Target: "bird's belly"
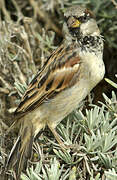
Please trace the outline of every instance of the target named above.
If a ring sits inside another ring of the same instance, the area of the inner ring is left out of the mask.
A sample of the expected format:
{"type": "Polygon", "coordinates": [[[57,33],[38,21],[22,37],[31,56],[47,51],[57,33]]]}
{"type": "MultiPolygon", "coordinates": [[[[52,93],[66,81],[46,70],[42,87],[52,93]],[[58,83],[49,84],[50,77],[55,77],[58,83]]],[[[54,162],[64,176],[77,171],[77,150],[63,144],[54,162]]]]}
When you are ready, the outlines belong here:
{"type": "Polygon", "coordinates": [[[70,88],[63,91],[54,97],[55,98],[50,99],[46,102],[45,102],[40,106],[26,116],[24,117],[28,120],[29,118],[32,119],[32,122],[34,126],[35,135],[43,128],[47,125],[53,128],[55,128],[62,120],[64,118],[69,114],[75,109],[77,108],[79,103],[85,98],[88,93],[89,91],[90,93],[89,84],[87,80],[85,80],[81,79],[77,84],[70,88]]]}
{"type": "Polygon", "coordinates": [[[52,99],[47,103],[43,104],[43,109],[45,109],[45,113],[47,118],[45,118],[47,122],[48,125],[52,124],[51,125],[52,127],[56,127],[59,122],[70,113],[75,109],[77,108],[79,103],[84,99],[90,90],[89,87],[88,82],[85,80],[80,80],[76,85],[70,88],[65,90],[56,96],[57,97],[52,99]]]}

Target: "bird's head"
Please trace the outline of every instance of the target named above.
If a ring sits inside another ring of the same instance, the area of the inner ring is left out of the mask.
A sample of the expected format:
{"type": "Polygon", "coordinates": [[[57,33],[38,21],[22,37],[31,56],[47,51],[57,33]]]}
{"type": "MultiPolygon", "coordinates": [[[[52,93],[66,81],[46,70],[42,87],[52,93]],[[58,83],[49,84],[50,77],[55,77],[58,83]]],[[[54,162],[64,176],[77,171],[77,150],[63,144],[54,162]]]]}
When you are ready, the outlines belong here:
{"type": "Polygon", "coordinates": [[[100,32],[98,27],[94,16],[93,13],[84,7],[80,6],[73,6],[75,7],[68,8],[66,12],[64,13],[65,21],[64,25],[63,26],[63,30],[66,36],[67,35],[69,34],[71,37],[80,39],[81,38],[87,36],[96,36],[100,35],[100,32]]]}

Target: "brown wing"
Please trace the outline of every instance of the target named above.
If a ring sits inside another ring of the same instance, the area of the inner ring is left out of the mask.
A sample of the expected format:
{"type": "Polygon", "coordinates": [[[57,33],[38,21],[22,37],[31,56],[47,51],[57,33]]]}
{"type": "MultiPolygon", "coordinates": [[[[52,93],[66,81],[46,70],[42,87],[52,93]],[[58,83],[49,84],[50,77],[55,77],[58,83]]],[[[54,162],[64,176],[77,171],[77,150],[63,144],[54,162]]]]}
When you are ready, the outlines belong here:
{"type": "Polygon", "coordinates": [[[19,105],[15,112],[15,115],[19,114],[22,115],[38,107],[43,103],[47,101],[52,98],[63,90],[73,85],[75,82],[74,78],[77,73],[78,75],[78,73],[80,66],[80,59],[78,56],[77,50],[73,45],[65,47],[62,44],[48,59],[45,64],[41,71],[36,75],[30,84],[19,105]]]}

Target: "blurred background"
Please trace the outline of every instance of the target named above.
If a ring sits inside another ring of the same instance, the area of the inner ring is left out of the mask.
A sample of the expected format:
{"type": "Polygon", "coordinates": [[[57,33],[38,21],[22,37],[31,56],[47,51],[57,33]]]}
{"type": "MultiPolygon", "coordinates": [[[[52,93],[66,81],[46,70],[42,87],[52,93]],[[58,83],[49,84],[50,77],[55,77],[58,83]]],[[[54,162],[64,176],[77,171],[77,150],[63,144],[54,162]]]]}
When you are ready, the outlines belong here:
{"type": "MultiPolygon", "coordinates": [[[[105,77],[110,79],[116,83],[117,83],[117,79],[114,74],[117,74],[117,0],[95,0],[97,1],[90,0],[0,0],[0,138],[0,142],[2,149],[1,151],[5,158],[11,148],[13,143],[11,137],[14,135],[9,135],[6,141],[4,136],[6,131],[13,121],[13,113],[19,102],[27,86],[36,73],[41,69],[46,59],[51,53],[54,50],[58,47],[64,38],[64,34],[62,33],[63,15],[66,8],[75,5],[81,4],[87,7],[94,12],[97,20],[98,26],[100,27],[101,33],[104,38],[104,61],[106,68],[106,72],[105,77]]],[[[101,93],[105,93],[111,99],[111,91],[114,90],[116,94],[116,90],[104,80],[96,86],[92,93],[91,99],[94,104],[98,104],[98,101],[104,101],[101,93]]]]}

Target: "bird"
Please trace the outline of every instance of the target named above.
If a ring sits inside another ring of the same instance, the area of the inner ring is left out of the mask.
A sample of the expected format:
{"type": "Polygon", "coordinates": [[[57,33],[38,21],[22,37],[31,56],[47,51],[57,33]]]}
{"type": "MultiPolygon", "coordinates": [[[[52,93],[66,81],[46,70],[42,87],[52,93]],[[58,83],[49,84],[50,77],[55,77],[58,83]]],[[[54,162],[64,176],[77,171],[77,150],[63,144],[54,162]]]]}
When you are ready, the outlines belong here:
{"type": "Polygon", "coordinates": [[[12,168],[16,174],[16,179],[20,179],[21,172],[25,170],[27,166],[27,162],[31,157],[33,142],[39,132],[47,126],[50,129],[58,143],[59,143],[61,147],[65,146],[56,130],[57,125],[69,114],[78,107],[79,104],[90,92],[103,78],[105,73],[105,66],[103,60],[103,38],[101,34],[94,15],[90,10],[85,7],[80,5],[75,5],[77,6],[68,7],[64,13],[63,34],[64,38],[60,45],[56,50],[52,52],[45,62],[42,68],[35,76],[30,83],[19,104],[14,114],[15,120],[13,127],[18,125],[19,129],[18,137],[9,155],[7,162],[7,168],[10,169],[12,168]]]}

